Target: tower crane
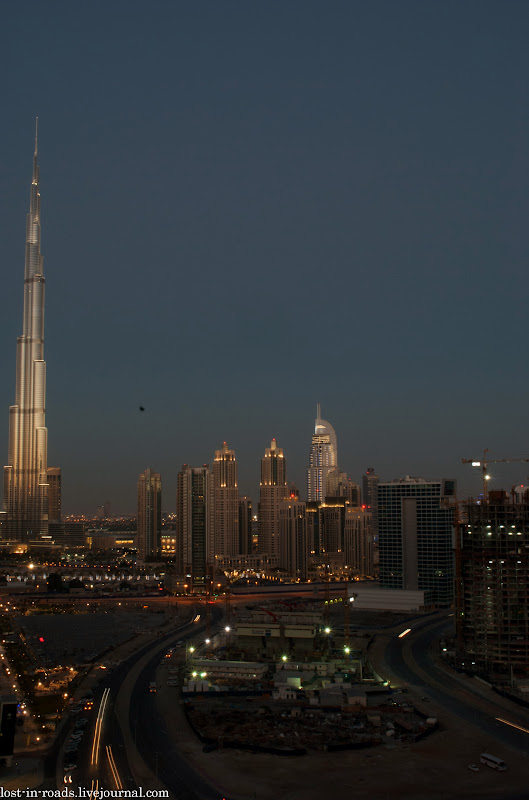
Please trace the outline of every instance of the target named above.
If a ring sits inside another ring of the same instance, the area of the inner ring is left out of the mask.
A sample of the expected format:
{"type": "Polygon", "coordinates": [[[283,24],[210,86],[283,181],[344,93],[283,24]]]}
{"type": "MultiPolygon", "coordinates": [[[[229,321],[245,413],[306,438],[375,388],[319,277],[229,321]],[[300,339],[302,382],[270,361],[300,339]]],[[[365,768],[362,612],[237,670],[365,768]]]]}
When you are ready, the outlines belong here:
{"type": "Polygon", "coordinates": [[[486,501],[488,498],[488,481],[490,480],[490,476],[488,473],[488,465],[492,463],[526,462],[529,462],[529,458],[509,458],[493,459],[487,458],[488,448],[483,451],[483,458],[480,460],[462,458],[462,464],[470,464],[474,467],[480,467],[482,471],[483,497],[486,501]]]}

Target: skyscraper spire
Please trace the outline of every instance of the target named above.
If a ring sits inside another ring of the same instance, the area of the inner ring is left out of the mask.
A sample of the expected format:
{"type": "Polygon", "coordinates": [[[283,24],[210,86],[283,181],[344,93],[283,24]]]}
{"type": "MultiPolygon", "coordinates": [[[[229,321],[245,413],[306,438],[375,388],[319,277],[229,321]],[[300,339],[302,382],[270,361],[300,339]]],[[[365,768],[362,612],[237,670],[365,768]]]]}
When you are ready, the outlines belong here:
{"type": "Polygon", "coordinates": [[[2,537],[24,542],[47,535],[47,430],[45,426],[45,381],[46,365],[44,359],[44,291],[43,260],[40,250],[40,204],[37,138],[37,120],[36,125],[32,180],[30,196],[30,209],[26,219],[25,275],[24,285],[23,332],[17,339],[16,393],[14,405],[10,407],[8,465],[4,469],[4,498],[5,526],[2,537]]]}

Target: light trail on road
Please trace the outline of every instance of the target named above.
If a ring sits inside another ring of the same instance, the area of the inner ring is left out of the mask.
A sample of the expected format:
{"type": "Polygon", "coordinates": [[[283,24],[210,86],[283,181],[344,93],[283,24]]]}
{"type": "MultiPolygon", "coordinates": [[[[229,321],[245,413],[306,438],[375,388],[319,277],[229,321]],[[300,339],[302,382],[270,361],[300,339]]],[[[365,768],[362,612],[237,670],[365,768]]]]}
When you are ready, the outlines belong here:
{"type": "Polygon", "coordinates": [[[115,761],[112,753],[112,749],[110,745],[107,745],[106,748],[107,755],[109,762],[110,767],[116,786],[117,790],[122,790],[123,787],[115,761]]]}
{"type": "Polygon", "coordinates": [[[404,637],[411,632],[411,629],[409,628],[405,630],[398,635],[398,638],[402,638],[404,637]]]}
{"type": "Polygon", "coordinates": [[[99,755],[99,747],[104,716],[110,692],[110,688],[106,688],[103,693],[98,712],[94,733],[91,758],[91,764],[97,767],[99,755]]]}
{"type": "Polygon", "coordinates": [[[516,724],[508,721],[502,718],[496,717],[495,719],[500,722],[507,725],[517,729],[525,733],[529,734],[529,729],[527,729],[516,724]]]}
{"type": "Polygon", "coordinates": [[[92,779],[92,782],[90,791],[89,800],[97,800],[98,794],[98,780],[96,779],[92,779]]]}

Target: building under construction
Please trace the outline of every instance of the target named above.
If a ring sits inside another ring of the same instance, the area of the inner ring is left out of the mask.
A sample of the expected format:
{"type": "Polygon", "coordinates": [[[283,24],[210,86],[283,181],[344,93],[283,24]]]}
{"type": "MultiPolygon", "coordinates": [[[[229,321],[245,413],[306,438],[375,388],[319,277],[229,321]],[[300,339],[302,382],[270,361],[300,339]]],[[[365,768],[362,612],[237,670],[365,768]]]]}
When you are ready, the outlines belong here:
{"type": "Polygon", "coordinates": [[[467,668],[492,676],[503,673],[520,676],[529,676],[529,499],[526,494],[513,492],[511,497],[503,492],[491,492],[487,500],[464,505],[466,519],[460,528],[458,539],[457,592],[457,648],[460,660],[467,668]]]}

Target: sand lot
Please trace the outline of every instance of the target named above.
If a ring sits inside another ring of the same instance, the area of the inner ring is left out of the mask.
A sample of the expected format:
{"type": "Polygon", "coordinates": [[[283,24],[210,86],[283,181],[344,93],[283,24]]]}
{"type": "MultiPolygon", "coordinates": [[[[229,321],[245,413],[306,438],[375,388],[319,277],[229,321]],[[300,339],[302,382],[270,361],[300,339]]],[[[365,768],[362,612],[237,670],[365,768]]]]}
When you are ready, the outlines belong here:
{"type": "Polygon", "coordinates": [[[300,757],[283,757],[226,750],[203,754],[200,746],[182,746],[187,758],[228,797],[262,800],[314,800],[322,798],[342,798],[350,796],[357,798],[407,798],[415,800],[463,798],[489,798],[499,800],[514,792],[525,793],[527,786],[527,768],[520,754],[495,750],[495,754],[505,758],[509,770],[501,773],[479,764],[479,754],[489,743],[473,729],[457,730],[457,724],[438,732],[427,739],[409,746],[389,748],[383,745],[366,750],[335,753],[313,753],[300,757]],[[470,763],[477,763],[480,769],[477,773],[467,769],[470,763]]]}

